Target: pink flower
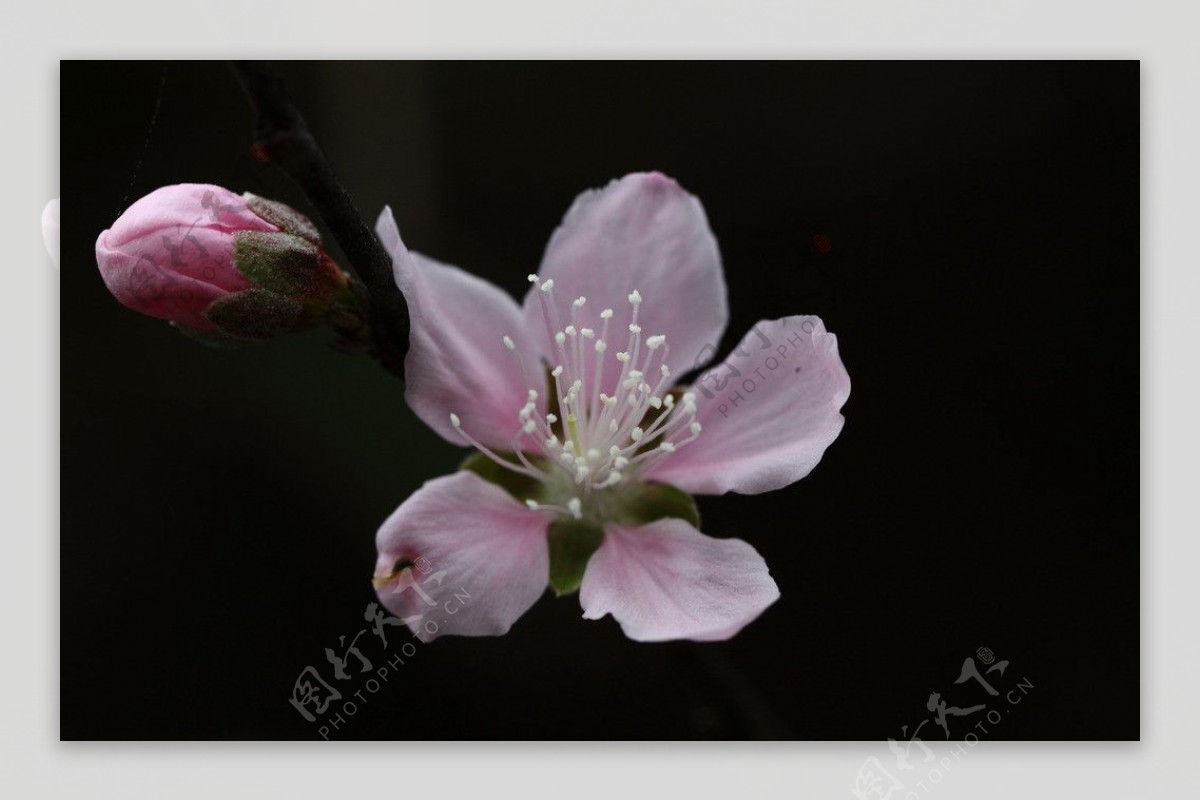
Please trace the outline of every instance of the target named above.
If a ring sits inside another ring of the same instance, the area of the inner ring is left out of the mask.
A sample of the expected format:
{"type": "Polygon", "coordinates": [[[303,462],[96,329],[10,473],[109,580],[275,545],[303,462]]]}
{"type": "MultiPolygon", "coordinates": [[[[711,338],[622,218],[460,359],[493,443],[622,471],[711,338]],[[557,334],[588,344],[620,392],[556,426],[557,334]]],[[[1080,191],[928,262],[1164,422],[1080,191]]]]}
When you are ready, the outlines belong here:
{"type": "Polygon", "coordinates": [[[96,258],[103,280],[112,294],[125,306],[147,315],[169,320],[196,331],[213,332],[218,328],[203,314],[214,301],[255,286],[234,264],[234,234],[240,231],[274,232],[281,229],[253,212],[241,196],[219,186],[202,184],[180,184],[159,188],[132,204],[96,242],[96,258]]]}
{"type": "Polygon", "coordinates": [[[389,209],[381,214],[376,229],[393,256],[396,279],[411,308],[411,348],[406,358],[407,401],[421,419],[450,442],[471,444],[489,458],[471,457],[460,471],[428,482],[391,515],[377,535],[376,586],[383,603],[425,641],[444,634],[501,635],[551,586],[561,594],[578,588],[585,619],[612,614],[628,637],[639,641],[728,639],[780,597],[762,557],[746,542],[702,535],[690,494],[759,493],[783,487],[809,474],[841,429],[850,386],[835,340],[818,318],[800,316],[760,321],[721,365],[701,376],[690,389],[673,388],[674,379],[710,357],[728,322],[726,290],[717,246],[699,201],[662,174],[632,174],[579,197],[552,238],[522,306],[490,283],[405,249],[389,209]]]}
{"type": "Polygon", "coordinates": [[[182,184],[158,189],[133,204],[96,242],[97,263],[107,287],[121,303],[144,314],[169,320],[190,335],[212,344],[234,344],[270,338],[278,334],[309,328],[328,320],[333,304],[348,286],[348,277],[324,251],[318,230],[307,217],[286,205],[247,193],[240,196],[214,185],[182,184]]]}
{"type": "Polygon", "coordinates": [[[47,203],[42,212],[41,220],[43,239],[46,249],[55,267],[59,267],[60,241],[60,201],[57,197],[47,203]]]}

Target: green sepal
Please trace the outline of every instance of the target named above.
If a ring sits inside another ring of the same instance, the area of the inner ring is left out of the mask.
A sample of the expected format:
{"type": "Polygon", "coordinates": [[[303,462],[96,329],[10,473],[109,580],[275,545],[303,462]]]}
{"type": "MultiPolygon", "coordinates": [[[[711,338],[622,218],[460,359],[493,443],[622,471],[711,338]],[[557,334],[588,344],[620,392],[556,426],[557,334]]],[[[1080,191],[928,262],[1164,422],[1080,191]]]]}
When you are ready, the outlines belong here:
{"type": "Polygon", "coordinates": [[[615,507],[613,522],[629,525],[643,525],[664,518],[680,518],[700,529],[700,517],[698,508],[693,497],[687,493],[669,484],[653,483],[635,484],[615,507]]]}
{"type": "Polygon", "coordinates": [[[604,536],[603,528],[589,521],[577,520],[558,520],[550,526],[548,532],[549,558],[549,584],[558,596],[574,592],[580,587],[588,561],[601,544],[604,536]]]}
{"type": "Polygon", "coordinates": [[[218,331],[207,331],[193,328],[171,321],[170,325],[174,326],[179,332],[188,337],[207,346],[217,348],[226,348],[237,347],[247,344],[248,340],[218,331]]]}
{"type": "Polygon", "coordinates": [[[229,335],[248,339],[265,339],[297,329],[303,309],[299,304],[287,298],[264,289],[254,288],[229,295],[215,301],[204,311],[204,316],[229,335]]]}
{"type": "MultiPolygon", "coordinates": [[[[502,487],[523,504],[527,500],[540,501],[543,485],[537,480],[529,476],[503,468],[483,453],[477,452],[466,458],[460,465],[458,469],[473,472],[485,480],[502,487]]],[[[501,457],[517,463],[517,457],[512,454],[500,453],[501,457]]]]}
{"type": "Polygon", "coordinates": [[[234,265],[244,275],[258,286],[284,296],[326,307],[341,288],[326,262],[325,256],[318,246],[293,234],[280,232],[240,231],[234,235],[234,265]]]}
{"type": "Polygon", "coordinates": [[[299,236],[316,245],[321,245],[321,237],[316,227],[309,218],[287,205],[245,192],[242,197],[247,206],[259,217],[289,233],[299,236]]]}

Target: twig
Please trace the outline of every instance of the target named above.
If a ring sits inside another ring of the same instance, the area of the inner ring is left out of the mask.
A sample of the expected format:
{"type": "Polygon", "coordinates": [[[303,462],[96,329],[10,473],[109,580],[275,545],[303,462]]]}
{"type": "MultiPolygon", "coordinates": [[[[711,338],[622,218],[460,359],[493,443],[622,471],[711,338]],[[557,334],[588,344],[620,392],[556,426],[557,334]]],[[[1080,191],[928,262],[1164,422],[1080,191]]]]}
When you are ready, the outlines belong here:
{"type": "Polygon", "coordinates": [[[231,65],[258,116],[255,152],[276,165],[294,181],[308,198],[339,245],[365,288],[373,348],[372,353],[386,369],[404,379],[403,361],[408,345],[409,317],[405,299],[394,282],[391,258],[356,209],[352,200],[337,178],[299,111],[284,90],[282,80],[269,61],[236,61],[231,65]]]}

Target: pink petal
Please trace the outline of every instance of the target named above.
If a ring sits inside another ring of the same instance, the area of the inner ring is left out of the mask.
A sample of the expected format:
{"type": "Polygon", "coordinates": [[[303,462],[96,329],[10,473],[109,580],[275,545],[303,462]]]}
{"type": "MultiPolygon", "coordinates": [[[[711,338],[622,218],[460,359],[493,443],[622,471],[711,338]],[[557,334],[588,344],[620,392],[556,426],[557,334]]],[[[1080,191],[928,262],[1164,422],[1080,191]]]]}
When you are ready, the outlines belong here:
{"type": "Polygon", "coordinates": [[[540,598],[548,584],[547,513],[530,511],[499,487],[466,470],[427,482],[392,514],[378,531],[376,576],[392,576],[400,559],[415,563],[378,589],[380,600],[397,618],[406,619],[410,630],[424,642],[443,635],[492,636],[505,634],[514,622],[540,598]]]}
{"type": "MultiPolygon", "coordinates": [[[[600,332],[602,328],[598,315],[605,308],[613,309],[602,387],[612,387],[621,371],[613,355],[627,348],[632,309],[627,296],[636,289],[644,299],[637,315],[643,338],[664,334],[669,351],[667,365],[676,376],[710,360],[728,321],[728,303],[719,252],[700,202],[668,177],[658,173],[638,173],[614,181],[602,189],[585,192],[578,197],[549,241],[538,276],[554,280],[554,295],[565,320],[571,301],[580,296],[587,297],[581,324],[600,332]]],[[[524,309],[530,332],[546,331],[536,286],[525,298],[524,309]]]]}
{"type": "Polygon", "coordinates": [[[586,619],[598,619],[611,612],[629,638],[639,641],[658,641],[680,639],[709,641],[729,639],[779,598],[779,591],[762,557],[744,540],[709,538],[681,519],[665,518],[641,527],[606,526],[604,541],[588,563],[580,591],[580,600],[586,619]]]}
{"type": "Polygon", "coordinates": [[[377,222],[376,230],[393,259],[396,281],[407,300],[411,317],[410,346],[405,363],[407,401],[419,418],[450,442],[463,445],[465,439],[450,425],[451,412],[459,416],[465,431],[484,444],[497,449],[511,450],[514,437],[520,430],[519,412],[526,402],[529,388],[541,389],[545,379],[536,360],[536,350],[527,345],[515,352],[506,349],[502,337],[509,336],[520,344],[525,323],[514,299],[497,287],[462,270],[406,250],[389,208],[384,209],[377,222]],[[520,353],[527,357],[525,371],[533,385],[526,384],[514,355],[520,353]]]}
{"type": "Polygon", "coordinates": [[[731,491],[752,494],[779,489],[808,475],[840,432],[845,421],[839,411],[850,393],[850,380],[838,354],[836,336],[826,331],[820,318],[810,316],[796,316],[758,323],[723,363],[700,377],[693,388],[698,408],[696,420],[703,426],[699,437],[653,467],[646,475],[693,493],[719,494],[731,491]]]}
{"type": "Polygon", "coordinates": [[[54,198],[47,203],[43,210],[41,220],[44,245],[55,267],[59,267],[60,241],[60,198],[54,198]]]}

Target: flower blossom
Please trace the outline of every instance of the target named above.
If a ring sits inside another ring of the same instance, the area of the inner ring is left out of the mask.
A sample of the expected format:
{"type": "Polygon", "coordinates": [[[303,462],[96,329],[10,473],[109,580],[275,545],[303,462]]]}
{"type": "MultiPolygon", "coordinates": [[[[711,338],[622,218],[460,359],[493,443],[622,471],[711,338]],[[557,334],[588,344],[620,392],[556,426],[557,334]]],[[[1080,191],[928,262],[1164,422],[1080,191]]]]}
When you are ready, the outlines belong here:
{"type": "Polygon", "coordinates": [[[107,288],[122,304],[145,315],[169,320],[182,330],[211,342],[248,341],[310,326],[326,312],[333,297],[345,287],[346,277],[323,250],[319,233],[307,217],[281,203],[207,184],[179,184],[159,188],[133,203],[96,241],[96,262],[107,288]]]}
{"type": "Polygon", "coordinates": [[[483,279],[406,249],[388,208],[378,219],[377,232],[393,257],[395,276],[412,312],[406,398],[416,415],[446,440],[478,450],[458,472],[429,481],[394,512],[378,531],[375,585],[381,601],[424,641],[446,635],[501,635],[551,587],[560,594],[577,590],[585,619],[613,616],[627,636],[639,641],[728,639],[780,597],[763,559],[749,543],[702,534],[691,494],[760,493],[787,486],[810,473],[840,431],[850,384],[833,336],[815,316],[797,316],[758,322],[725,360],[686,389],[675,382],[713,351],[728,322],[727,294],[717,245],[699,201],[666,176],[654,173],[630,175],[579,196],[552,237],[522,305],[483,279]],[[415,564],[431,566],[432,575],[413,574],[415,564]]]}

